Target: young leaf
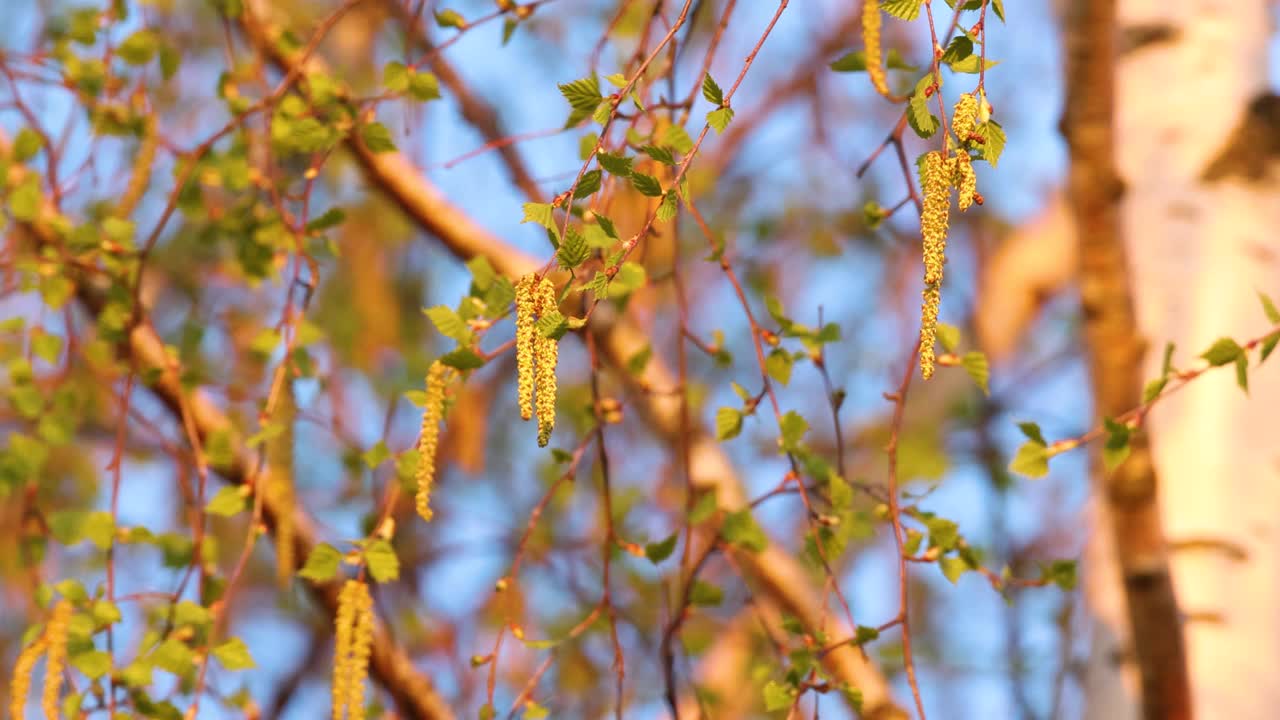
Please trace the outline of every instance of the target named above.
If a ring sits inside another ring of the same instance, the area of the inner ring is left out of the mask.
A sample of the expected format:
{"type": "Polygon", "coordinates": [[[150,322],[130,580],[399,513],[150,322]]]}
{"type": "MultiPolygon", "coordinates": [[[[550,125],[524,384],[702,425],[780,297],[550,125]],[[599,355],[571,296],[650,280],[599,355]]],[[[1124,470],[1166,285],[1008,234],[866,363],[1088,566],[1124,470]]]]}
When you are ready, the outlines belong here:
{"type": "Polygon", "coordinates": [[[980,145],[981,157],[995,168],[1006,144],[1006,135],[1000,124],[993,120],[979,125],[974,132],[982,141],[980,145]]]}
{"type": "Polygon", "coordinates": [[[400,569],[399,560],[389,542],[385,540],[375,540],[364,547],[363,556],[370,573],[374,580],[380,583],[393,581],[399,577],[400,569]]]}
{"type": "Polygon", "coordinates": [[[760,552],[768,547],[768,539],[764,532],[755,521],[749,508],[726,514],[720,533],[727,543],[755,552],[760,552]]]}
{"type": "Polygon", "coordinates": [[[704,78],[702,86],[702,93],[704,98],[713,105],[719,106],[723,105],[724,100],[722,90],[709,73],[704,78]]]}
{"type": "Polygon", "coordinates": [[[732,120],[734,116],[734,112],[732,108],[728,107],[721,107],[707,113],[706,121],[709,126],[716,130],[717,133],[722,133],[732,120]]]}
{"type": "Polygon", "coordinates": [[[326,582],[333,579],[337,576],[341,560],[341,553],[332,546],[326,543],[320,543],[313,548],[303,567],[299,572],[299,576],[317,583],[326,582]]]}
{"type": "Polygon", "coordinates": [[[361,138],[365,146],[371,151],[375,153],[391,152],[396,150],[390,131],[384,124],[374,121],[361,126],[361,138]]]}
{"type": "Polygon", "coordinates": [[[1048,474],[1048,460],[1049,456],[1047,448],[1044,444],[1033,441],[1028,441],[1019,448],[1009,467],[1010,471],[1032,478],[1041,478],[1048,474]]]}
{"type": "Polygon", "coordinates": [[[741,411],[735,408],[729,407],[722,407],[718,409],[716,416],[716,433],[717,439],[722,441],[734,438],[739,435],[742,427],[743,416],[741,411]]]}
{"type": "Polygon", "coordinates": [[[1199,356],[1209,362],[1210,366],[1218,367],[1235,361],[1244,351],[1233,339],[1225,337],[1216,341],[1210,348],[1199,356]]]}
{"type": "Polygon", "coordinates": [[[257,667],[244,641],[237,637],[234,637],[212,649],[212,654],[225,669],[233,671],[250,669],[257,667]]]}
{"type": "Polygon", "coordinates": [[[881,0],[880,5],[882,10],[890,15],[903,20],[912,21],[918,17],[923,0],[881,0]]]}
{"type": "Polygon", "coordinates": [[[633,172],[631,176],[631,182],[638,192],[649,197],[657,197],[663,194],[660,182],[653,176],[637,172],[633,172]]]}
{"type": "Polygon", "coordinates": [[[672,554],[676,546],[678,537],[678,533],[673,533],[665,539],[657,543],[650,543],[645,545],[645,554],[648,560],[655,565],[659,564],[672,554]]]}

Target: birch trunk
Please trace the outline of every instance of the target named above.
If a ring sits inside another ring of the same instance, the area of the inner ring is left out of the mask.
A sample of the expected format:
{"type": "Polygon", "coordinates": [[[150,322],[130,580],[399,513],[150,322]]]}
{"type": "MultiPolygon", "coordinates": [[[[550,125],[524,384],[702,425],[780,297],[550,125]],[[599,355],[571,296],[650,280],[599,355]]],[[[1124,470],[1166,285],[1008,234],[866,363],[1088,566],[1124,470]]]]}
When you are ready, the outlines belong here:
{"type": "MultiPolygon", "coordinates": [[[[1143,367],[1146,380],[1158,376],[1164,342],[1176,342],[1175,364],[1191,365],[1194,357],[1223,335],[1245,340],[1268,328],[1255,291],[1280,295],[1280,174],[1273,161],[1279,129],[1257,115],[1267,108],[1267,42],[1272,31],[1267,0],[1122,0],[1119,4],[1120,51],[1116,82],[1116,164],[1125,185],[1121,214],[1138,328],[1147,344],[1143,367]],[[1248,123],[1258,130],[1247,143],[1237,129],[1248,123]]],[[[1229,368],[1204,377],[1161,404],[1148,420],[1162,516],[1179,607],[1183,615],[1195,718],[1274,719],[1280,698],[1280,526],[1280,433],[1273,418],[1280,403],[1280,364],[1274,360],[1250,377],[1250,395],[1241,393],[1229,368]]],[[[1129,719],[1140,715],[1133,668],[1116,668],[1134,658],[1128,647],[1124,593],[1109,536],[1099,524],[1090,551],[1087,597],[1097,623],[1086,680],[1087,718],[1129,719]]]]}

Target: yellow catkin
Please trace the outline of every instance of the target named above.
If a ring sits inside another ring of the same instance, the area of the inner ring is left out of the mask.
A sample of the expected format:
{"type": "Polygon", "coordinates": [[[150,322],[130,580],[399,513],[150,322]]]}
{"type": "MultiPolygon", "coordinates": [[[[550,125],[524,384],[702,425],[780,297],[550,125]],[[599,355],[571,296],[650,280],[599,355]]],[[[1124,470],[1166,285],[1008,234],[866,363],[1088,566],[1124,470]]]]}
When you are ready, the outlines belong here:
{"type": "Polygon", "coordinates": [[[354,622],[349,670],[349,678],[347,686],[349,694],[347,704],[350,718],[364,718],[364,693],[373,639],[373,624],[372,601],[367,586],[358,582],[354,599],[356,607],[354,622]]]}
{"type": "Polygon", "coordinates": [[[332,720],[344,720],[349,696],[350,664],[350,656],[353,643],[354,621],[356,613],[355,598],[355,587],[361,584],[353,580],[348,580],[340,592],[335,617],[335,645],[332,687],[332,720]]]}
{"type": "MultiPolygon", "coordinates": [[[[556,370],[558,359],[558,340],[537,334],[536,359],[537,391],[538,442],[539,446],[545,447],[549,442],[555,423],[555,409],[557,390],[557,381],[556,370]]],[[[537,298],[539,316],[543,316],[558,311],[554,284],[546,277],[539,282],[537,298]]]]}
{"type": "Polygon", "coordinates": [[[962,145],[967,144],[975,128],[978,111],[978,99],[972,94],[967,93],[961,95],[954,106],[952,124],[952,128],[957,138],[962,145]]]}
{"type": "Polygon", "coordinates": [[[296,416],[296,404],[292,383],[286,378],[283,382],[278,399],[272,413],[272,422],[282,425],[282,430],[268,441],[265,448],[267,467],[267,491],[272,495],[276,505],[280,510],[276,517],[276,544],[277,578],[280,586],[285,587],[290,582],[296,564],[295,545],[294,509],[296,505],[293,480],[294,440],[294,424],[296,416]]]}
{"type": "Polygon", "coordinates": [[[430,521],[434,515],[429,505],[430,493],[434,482],[436,467],[436,456],[441,422],[444,416],[445,392],[452,373],[450,368],[437,361],[431,365],[426,378],[426,402],[417,447],[419,459],[416,475],[416,510],[423,520],[430,521]]]}
{"type": "Polygon", "coordinates": [[[867,71],[874,87],[882,96],[890,97],[885,68],[882,63],[881,35],[882,25],[882,19],[878,0],[864,0],[863,6],[862,25],[865,53],[865,62],[867,71]]]}
{"type": "Polygon", "coordinates": [[[922,305],[920,361],[922,376],[927,380],[933,375],[935,361],[933,346],[940,302],[940,293],[943,274],[950,207],[950,196],[955,164],[959,161],[947,157],[938,151],[932,151],[925,156],[921,169],[921,184],[924,195],[921,227],[924,263],[925,267],[923,301],[922,305]]]}
{"type": "Polygon", "coordinates": [[[977,195],[977,181],[971,158],[966,151],[962,150],[956,153],[953,160],[954,164],[953,183],[958,191],[958,206],[961,211],[966,211],[974,202],[977,195]]]}
{"type": "Polygon", "coordinates": [[[129,181],[115,209],[116,216],[123,218],[132,214],[149,185],[159,140],[155,112],[148,112],[143,119],[143,129],[138,148],[135,154],[129,181]]]}
{"type": "Polygon", "coordinates": [[[47,648],[47,656],[42,698],[42,708],[47,720],[59,720],[58,701],[62,685],[67,652],[67,636],[73,608],[69,601],[61,600],[55,606],[51,619],[46,627],[44,635],[47,648]]]}
{"type": "Polygon", "coordinates": [[[534,316],[537,308],[534,290],[535,276],[531,274],[521,279],[515,288],[516,324],[517,383],[519,405],[521,417],[527,421],[533,417],[534,363],[536,351],[536,334],[534,316]]]}
{"type": "Polygon", "coordinates": [[[37,638],[21,652],[15,664],[10,684],[10,717],[15,718],[25,718],[25,707],[35,665],[45,650],[47,645],[43,634],[37,638]]]}
{"type": "Polygon", "coordinates": [[[934,346],[940,302],[940,283],[931,283],[926,285],[922,294],[923,300],[922,305],[920,337],[921,344],[919,354],[922,377],[926,380],[931,378],[935,369],[935,357],[934,346]]]}
{"type": "Polygon", "coordinates": [[[921,184],[923,192],[923,211],[921,217],[921,227],[926,284],[940,283],[943,273],[950,207],[950,192],[952,181],[949,161],[940,151],[933,151],[926,154],[921,170],[921,184]]]}

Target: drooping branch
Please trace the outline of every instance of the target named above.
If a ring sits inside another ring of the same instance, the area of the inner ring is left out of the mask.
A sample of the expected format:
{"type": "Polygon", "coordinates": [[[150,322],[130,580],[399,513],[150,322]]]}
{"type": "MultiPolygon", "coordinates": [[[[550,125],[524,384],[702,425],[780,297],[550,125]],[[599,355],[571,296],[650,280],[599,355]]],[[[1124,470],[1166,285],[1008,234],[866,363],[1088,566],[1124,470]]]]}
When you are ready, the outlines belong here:
{"type": "MultiPolygon", "coordinates": [[[[1116,0],[1086,0],[1075,4],[1066,30],[1068,53],[1066,110],[1062,123],[1071,158],[1069,193],[1079,240],[1079,281],[1096,415],[1113,418],[1141,403],[1143,341],[1138,334],[1120,218],[1123,185],[1115,165],[1114,95],[1115,91],[1116,0]]],[[[1098,463],[1096,492],[1102,493],[1123,582],[1134,649],[1141,677],[1143,715],[1147,718],[1190,718],[1191,702],[1182,629],[1159,512],[1154,462],[1146,438],[1135,438],[1129,458],[1111,473],[1102,473],[1098,463]]]]}

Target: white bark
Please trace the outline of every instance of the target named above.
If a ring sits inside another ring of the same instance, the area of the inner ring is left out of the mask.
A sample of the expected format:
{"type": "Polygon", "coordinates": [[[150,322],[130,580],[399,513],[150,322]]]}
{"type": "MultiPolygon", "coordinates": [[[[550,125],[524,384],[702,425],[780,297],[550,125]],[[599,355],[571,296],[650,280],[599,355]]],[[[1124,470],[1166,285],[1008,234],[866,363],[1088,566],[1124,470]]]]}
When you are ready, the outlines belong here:
{"type": "MultiPolygon", "coordinates": [[[[1168,25],[1175,35],[1121,55],[1117,88],[1118,167],[1126,183],[1124,222],[1138,322],[1148,344],[1145,377],[1158,376],[1164,342],[1176,342],[1175,365],[1191,366],[1193,357],[1224,335],[1244,341],[1268,328],[1255,291],[1280,295],[1280,168],[1263,183],[1236,177],[1206,183],[1201,176],[1244,117],[1250,101],[1267,91],[1269,4],[1266,0],[1127,0],[1120,3],[1120,32],[1139,26],[1168,25]]],[[[1280,697],[1280,531],[1280,439],[1273,418],[1280,401],[1280,361],[1274,358],[1251,376],[1248,398],[1235,387],[1234,372],[1225,367],[1161,403],[1149,420],[1163,513],[1180,607],[1187,616],[1186,634],[1196,718],[1273,719],[1280,697]]],[[[1087,596],[1098,625],[1086,685],[1089,718],[1134,718],[1134,687],[1108,658],[1123,649],[1123,597],[1114,564],[1107,556],[1105,524],[1094,528],[1087,596]]]]}

